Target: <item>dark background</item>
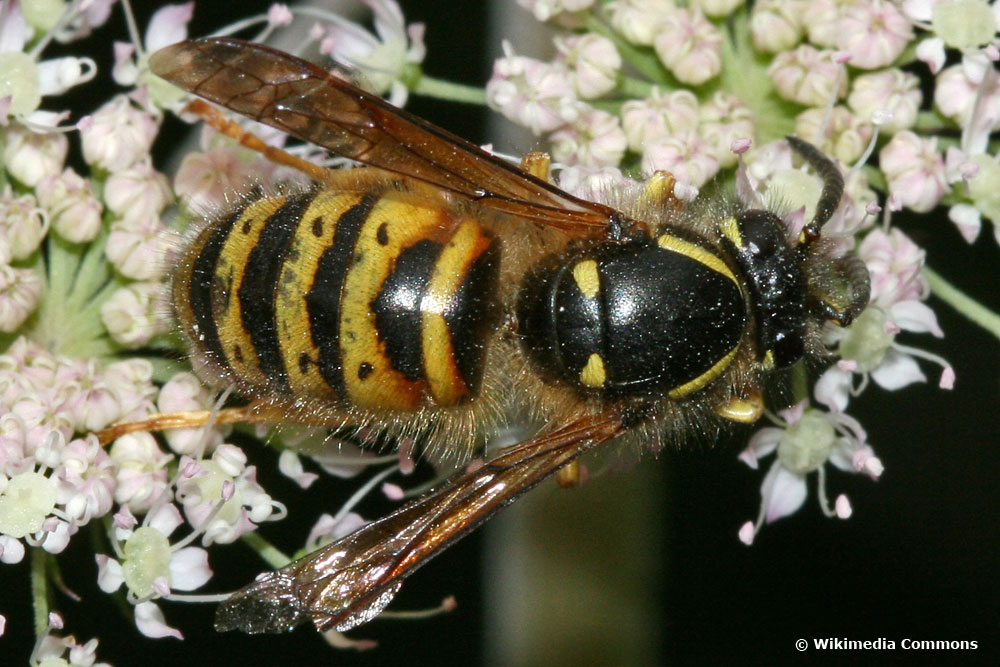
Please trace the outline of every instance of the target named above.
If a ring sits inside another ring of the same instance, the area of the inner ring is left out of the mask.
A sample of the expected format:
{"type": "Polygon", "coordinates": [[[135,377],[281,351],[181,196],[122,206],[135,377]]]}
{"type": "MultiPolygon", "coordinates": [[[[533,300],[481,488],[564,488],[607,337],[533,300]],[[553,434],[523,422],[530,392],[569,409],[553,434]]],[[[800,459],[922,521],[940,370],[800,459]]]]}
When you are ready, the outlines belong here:
{"type": "MultiPolygon", "coordinates": [[[[792,644],[796,638],[833,637],[979,641],[978,652],[825,653],[823,657],[916,663],[932,660],[995,661],[1000,655],[1000,576],[995,565],[1000,548],[1000,477],[997,452],[999,354],[997,341],[932,299],[946,339],[902,335],[900,340],[945,356],[957,371],[956,389],[948,393],[935,388],[936,368],[923,365],[933,383],[890,393],[873,386],[850,409],[865,427],[887,471],[877,485],[860,476],[829,474],[830,498],[843,491],[850,496],[855,514],[849,521],[826,520],[816,508],[813,477],[808,501],[800,512],[765,528],[753,547],[744,547],[735,536],[740,523],[756,515],[760,479],[735,460],[743,440],[663,454],[640,465],[657,467],[666,484],[664,507],[643,520],[660,523],[661,545],[614,544],[595,534],[592,541],[607,551],[653,548],[664,554],[661,574],[649,581],[648,592],[660,609],[659,635],[652,639],[659,660],[683,665],[723,659],[756,665],[799,657],[792,644]]],[[[100,637],[99,659],[118,665],[209,664],[223,658],[238,664],[477,664],[484,661],[484,559],[482,536],[474,533],[409,580],[393,605],[400,609],[430,607],[452,592],[460,600],[457,612],[427,621],[376,621],[351,633],[380,640],[380,648],[365,654],[333,651],[306,627],[286,636],[256,637],[215,633],[211,628],[212,607],[162,603],[169,622],[183,630],[187,641],[146,640],[95,585],[96,571],[87,541],[78,539],[60,559],[68,586],[85,596],[84,605],[58,598],[68,631],[83,640],[100,637]]],[[[487,34],[487,2],[402,1],[407,20],[427,22],[425,70],[432,76],[479,85],[489,76],[489,56],[499,48],[487,34]]],[[[1000,252],[988,231],[970,249],[940,210],[933,214],[902,221],[902,226],[928,253],[929,265],[995,311],[1000,311],[997,280],[1000,252]]],[[[30,650],[27,564],[0,567],[3,593],[0,612],[8,616],[7,634],[0,642],[1,663],[22,664],[30,650]]],[[[291,551],[317,514],[338,507],[352,486],[329,483],[315,486],[298,510],[302,527],[289,520],[267,528],[265,536],[291,551]]],[[[486,114],[478,108],[411,98],[408,109],[476,142],[491,141],[485,130],[486,114]]],[[[263,566],[239,544],[211,551],[217,571],[212,590],[229,590],[249,581],[263,566]]],[[[110,57],[109,35],[125,35],[119,11],[84,49],[98,57],[110,57]]],[[[226,23],[205,2],[197,6],[191,35],[202,35],[226,23]]],[[[295,498],[295,486],[272,471],[261,470],[262,483],[276,498],[295,498]]],[[[617,479],[608,475],[570,493],[597,494],[617,479]]],[[[170,149],[182,128],[174,127],[159,138],[158,149],[170,149]]],[[[274,454],[259,448],[250,454],[265,469],[274,454]]],[[[361,511],[375,517],[389,508],[372,502],[361,511]]],[[[242,2],[241,15],[248,15],[266,3],[242,2]]],[[[607,618],[607,634],[621,632],[618,618],[607,618]]],[[[534,145],[497,146],[508,153],[520,153],[534,145]]],[[[80,91],[100,103],[108,91],[80,91]]],[[[88,109],[85,96],[73,103],[73,109],[88,109]]],[[[137,7],[142,27],[150,11],[137,7]]]]}

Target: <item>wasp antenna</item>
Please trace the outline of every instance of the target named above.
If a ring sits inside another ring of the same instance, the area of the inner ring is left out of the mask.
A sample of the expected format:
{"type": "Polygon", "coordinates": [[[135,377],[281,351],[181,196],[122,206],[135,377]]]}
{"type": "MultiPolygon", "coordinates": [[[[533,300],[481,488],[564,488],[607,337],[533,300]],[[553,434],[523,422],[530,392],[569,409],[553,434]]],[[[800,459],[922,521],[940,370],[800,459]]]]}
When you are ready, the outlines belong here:
{"type": "Polygon", "coordinates": [[[839,170],[832,160],[812,144],[793,136],[787,136],[786,139],[793,150],[806,160],[818,175],[822,178],[824,185],[817,204],[814,218],[804,230],[807,243],[818,238],[822,227],[833,215],[840,203],[844,189],[844,180],[839,170]]]}

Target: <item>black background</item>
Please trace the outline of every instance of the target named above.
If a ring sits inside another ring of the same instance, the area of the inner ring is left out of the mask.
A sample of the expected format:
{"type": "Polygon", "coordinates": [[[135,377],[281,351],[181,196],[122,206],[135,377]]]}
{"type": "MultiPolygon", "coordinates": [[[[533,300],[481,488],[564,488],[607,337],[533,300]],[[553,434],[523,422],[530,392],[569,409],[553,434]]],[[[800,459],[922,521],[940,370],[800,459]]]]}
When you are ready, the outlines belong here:
{"type": "MultiPolygon", "coordinates": [[[[814,491],[800,513],[766,527],[750,549],[735,539],[739,524],[756,514],[760,476],[749,473],[735,458],[741,441],[664,454],[641,465],[663,467],[669,490],[667,505],[648,522],[665,522],[664,573],[648,590],[661,607],[660,660],[689,665],[722,659],[751,664],[800,659],[792,644],[799,637],[977,640],[981,649],[973,653],[826,653],[823,657],[916,663],[933,660],[994,661],[998,656],[1000,574],[996,566],[1000,549],[1000,467],[997,448],[1000,363],[997,341],[932,299],[946,339],[902,335],[901,340],[946,356],[957,370],[956,389],[945,393],[931,383],[888,394],[875,386],[851,406],[887,468],[877,485],[860,476],[830,475],[831,497],[842,491],[850,495],[856,514],[848,521],[826,520],[815,506],[814,491]]],[[[380,648],[365,654],[332,651],[307,627],[287,636],[253,637],[213,632],[210,606],[162,604],[169,622],[183,630],[187,641],[145,639],[95,585],[96,571],[87,541],[77,539],[60,559],[68,585],[86,597],[82,605],[59,597],[57,607],[67,618],[67,630],[83,640],[100,637],[99,658],[117,665],[207,664],[222,659],[238,664],[477,664],[484,661],[482,537],[473,534],[409,580],[394,605],[404,609],[433,606],[446,594],[455,593],[461,605],[456,613],[423,622],[377,621],[352,633],[379,640],[380,648]]],[[[487,40],[486,2],[403,1],[407,20],[428,23],[426,71],[434,76],[479,85],[485,81],[497,46],[487,40]]],[[[941,211],[902,221],[902,226],[928,253],[928,264],[995,311],[1000,311],[997,280],[1000,251],[989,233],[969,248],[941,211]]],[[[0,642],[1,664],[23,664],[31,647],[28,565],[3,566],[0,611],[8,617],[7,634],[0,642]]],[[[485,143],[485,113],[478,108],[412,98],[407,108],[467,138],[485,143]]],[[[262,567],[243,546],[211,550],[217,573],[212,590],[229,590],[246,582],[262,567]]],[[[297,510],[306,527],[319,512],[336,508],[351,485],[319,484],[297,510]]],[[[125,35],[118,9],[112,21],[83,49],[105,60],[110,57],[109,35],[125,35]]],[[[266,536],[291,551],[306,530],[287,521],[267,529],[266,536]]],[[[191,35],[204,34],[226,23],[205,2],[197,6],[191,35]]],[[[296,496],[292,483],[265,469],[263,486],[283,501],[296,496]]],[[[88,110],[108,97],[109,90],[79,90],[72,108],[88,110]]],[[[573,493],[599,493],[601,484],[615,484],[615,477],[603,477],[573,493]]],[[[177,140],[178,127],[158,139],[157,150],[168,150],[177,140]]],[[[266,468],[274,454],[258,448],[250,456],[266,468]]],[[[608,550],[644,548],[642,544],[605,544],[608,550]]],[[[386,509],[373,502],[362,511],[373,517],[386,509]]],[[[242,2],[243,16],[266,3],[242,2]]],[[[511,154],[534,146],[497,146],[511,154]]],[[[607,633],[616,633],[616,619],[608,618],[607,633]]],[[[139,6],[140,27],[150,12],[139,6]]],[[[925,364],[924,370],[935,380],[936,369],[925,364]]]]}

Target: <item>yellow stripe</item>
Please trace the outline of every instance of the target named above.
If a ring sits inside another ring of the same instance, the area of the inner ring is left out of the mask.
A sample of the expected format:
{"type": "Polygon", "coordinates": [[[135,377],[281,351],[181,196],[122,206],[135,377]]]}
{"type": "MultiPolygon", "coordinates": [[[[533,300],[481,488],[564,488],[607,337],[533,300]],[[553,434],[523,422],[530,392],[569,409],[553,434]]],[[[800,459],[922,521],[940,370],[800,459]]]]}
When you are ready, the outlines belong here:
{"type": "MultiPolygon", "coordinates": [[[[234,224],[221,252],[215,270],[215,279],[230,286],[227,302],[222,310],[214,313],[219,339],[223,344],[227,358],[234,374],[241,377],[248,383],[260,385],[269,382],[264,373],[260,371],[256,351],[249,335],[243,328],[242,313],[237,292],[242,281],[249,255],[256,246],[267,219],[287,200],[287,196],[265,198],[251,204],[234,224]],[[237,359],[235,351],[238,345],[242,361],[237,359]]],[[[213,310],[221,305],[213,303],[213,310]]]]}
{"type": "Polygon", "coordinates": [[[319,192],[300,220],[279,277],[275,305],[275,319],[282,355],[292,393],[309,396],[337,397],[320,373],[316,364],[320,355],[319,349],[313,344],[306,298],[312,288],[321,256],[332,245],[337,219],[362,199],[360,194],[326,190],[319,192]],[[313,230],[318,218],[321,218],[321,236],[317,237],[313,230]],[[312,361],[303,367],[300,360],[304,354],[312,361]]]}
{"type": "Polygon", "coordinates": [[[470,393],[456,363],[449,329],[443,315],[455,296],[471,265],[489,246],[490,240],[474,220],[468,219],[462,221],[451,239],[445,246],[436,263],[422,302],[421,338],[425,372],[435,402],[440,406],[449,406],[457,404],[470,393]]]}
{"type": "Polygon", "coordinates": [[[719,225],[721,233],[732,242],[736,248],[743,249],[743,242],[741,233],[735,217],[730,216],[723,220],[719,225]]]}
{"type": "Polygon", "coordinates": [[[720,376],[732,361],[739,349],[739,345],[737,345],[708,370],[704,373],[690,381],[673,389],[668,392],[668,397],[672,399],[678,399],[701,389],[720,376]]]}
{"type": "Polygon", "coordinates": [[[603,387],[606,381],[606,372],[602,357],[597,353],[592,353],[589,357],[587,363],[581,371],[579,377],[581,384],[588,387],[595,388],[599,388],[603,387]]]}
{"type": "Polygon", "coordinates": [[[600,279],[596,261],[592,259],[587,259],[579,262],[573,267],[572,272],[576,285],[587,299],[594,299],[598,294],[600,290],[600,279]]]}
{"type": "Polygon", "coordinates": [[[427,201],[400,193],[388,193],[377,202],[364,222],[357,241],[353,261],[346,276],[341,308],[340,342],[344,381],[349,400],[362,407],[378,407],[410,411],[420,408],[425,401],[426,382],[422,380],[411,382],[393,368],[379,339],[371,303],[376,299],[384,281],[390,275],[396,259],[404,249],[422,239],[441,241],[444,224],[441,210],[427,206],[427,201]],[[357,373],[361,364],[369,364],[372,369],[362,380],[357,373]],[[386,245],[378,243],[378,229],[385,224],[386,245]]]}
{"type": "Polygon", "coordinates": [[[737,279],[727,265],[718,257],[702,247],[670,235],[664,234],[657,239],[658,245],[662,248],[674,251],[687,257],[726,277],[739,286],[737,279]]]}

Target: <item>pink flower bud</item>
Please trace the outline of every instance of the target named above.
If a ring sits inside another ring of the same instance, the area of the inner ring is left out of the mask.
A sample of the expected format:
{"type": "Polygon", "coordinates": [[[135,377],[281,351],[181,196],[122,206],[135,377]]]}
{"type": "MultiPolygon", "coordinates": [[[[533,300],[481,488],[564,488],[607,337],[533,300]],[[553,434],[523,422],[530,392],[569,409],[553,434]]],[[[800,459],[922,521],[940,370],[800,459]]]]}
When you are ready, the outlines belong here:
{"type": "Polygon", "coordinates": [[[665,16],[659,25],[654,38],[653,46],[662,63],[682,83],[694,86],[702,84],[720,73],[722,63],[721,58],[722,33],[699,12],[682,9],[676,9],[665,16]]]}
{"type": "Polygon", "coordinates": [[[865,69],[875,69],[887,66],[894,62],[914,36],[912,24],[892,2],[860,2],[846,9],[844,15],[838,23],[838,48],[851,53],[851,64],[855,67],[865,69]]]}
{"type": "Polygon", "coordinates": [[[597,109],[584,110],[576,121],[552,133],[549,137],[552,148],[552,155],[557,161],[570,165],[595,166],[615,166],[620,163],[626,148],[626,137],[620,126],[618,117],[597,109]]]}
{"type": "Polygon", "coordinates": [[[778,54],[768,69],[768,73],[778,93],[783,98],[807,106],[821,107],[826,105],[832,97],[841,98],[846,92],[846,77],[839,76],[842,66],[835,62],[833,51],[820,51],[809,45],[803,45],[793,51],[786,51],[778,54]]]}
{"type": "Polygon", "coordinates": [[[104,199],[109,209],[121,218],[134,218],[159,214],[171,200],[171,194],[168,182],[165,176],[154,169],[148,160],[142,160],[127,168],[113,173],[106,180],[104,191],[104,199]]]}
{"type": "Polygon", "coordinates": [[[641,153],[648,144],[670,136],[693,130],[698,126],[699,114],[697,98],[688,89],[665,93],[655,87],[650,97],[643,100],[628,100],[622,107],[622,125],[629,149],[641,153]]]}
{"type": "Polygon", "coordinates": [[[147,155],[158,130],[157,122],[148,114],[137,109],[126,96],[121,95],[114,98],[99,109],[92,115],[81,120],[78,126],[81,136],[84,158],[90,164],[112,172],[126,169],[147,155]]]}
{"type": "Polygon", "coordinates": [[[33,187],[47,176],[57,174],[62,169],[68,150],[68,140],[64,132],[37,133],[20,124],[14,122],[5,131],[3,137],[3,162],[8,172],[21,183],[33,187]]]}
{"type": "MultiPolygon", "coordinates": [[[[734,143],[747,141],[756,134],[752,112],[734,95],[718,90],[712,98],[700,107],[699,112],[700,126],[699,133],[714,149],[722,167],[728,168],[735,166],[738,160],[734,143]]],[[[743,152],[750,147],[748,143],[738,152],[743,152]]]]}
{"type": "Polygon", "coordinates": [[[899,197],[903,205],[917,212],[927,212],[934,208],[949,189],[945,177],[944,161],[937,149],[937,137],[922,138],[907,130],[896,134],[893,138],[880,152],[880,166],[886,177],[890,193],[899,197]]]}
{"type": "Polygon", "coordinates": [[[505,41],[504,48],[506,56],[495,61],[492,77],[485,87],[488,105],[514,122],[530,129],[536,135],[553,130],[568,122],[574,121],[578,114],[576,97],[567,71],[562,67],[514,54],[509,44],[505,41]]]}
{"type": "Polygon", "coordinates": [[[111,224],[111,231],[104,251],[109,260],[122,275],[135,280],[149,280],[159,276],[163,272],[164,226],[157,216],[153,214],[139,218],[118,220],[111,224]]]}
{"type": "Polygon", "coordinates": [[[7,265],[0,267],[0,332],[11,333],[17,330],[28,316],[36,307],[40,298],[42,289],[42,282],[38,275],[30,269],[14,268],[7,265]]]}
{"type": "Polygon", "coordinates": [[[136,348],[146,344],[156,334],[165,330],[158,315],[158,299],[161,289],[159,282],[136,282],[118,289],[100,306],[101,319],[114,341],[127,348],[136,348]]]}
{"type": "Polygon", "coordinates": [[[604,11],[610,21],[612,27],[629,41],[635,44],[647,46],[652,45],[654,37],[657,33],[660,19],[674,10],[675,6],[673,0],[613,0],[604,4],[604,11]]]}
{"type": "Polygon", "coordinates": [[[751,38],[756,49],[766,52],[775,53],[791,49],[801,40],[804,30],[802,23],[804,13],[799,3],[785,0],[764,0],[754,3],[750,20],[751,38]]]}
{"type": "Polygon", "coordinates": [[[38,207],[34,196],[27,194],[17,197],[8,184],[0,195],[0,265],[7,264],[13,260],[24,260],[37,250],[48,229],[49,220],[38,207]]]}
{"type": "Polygon", "coordinates": [[[40,203],[49,212],[54,230],[65,239],[77,243],[93,240],[99,231],[102,220],[102,205],[94,195],[91,182],[81,177],[70,167],[61,173],[45,177],[36,188],[40,203]]]}
{"type": "Polygon", "coordinates": [[[581,35],[576,35],[564,38],[556,37],[555,44],[560,53],[561,59],[569,69],[572,76],[575,89],[581,98],[588,99],[599,97],[610,91],[616,86],[618,76],[622,63],[620,56],[612,41],[596,33],[588,33],[581,35]]]}
{"type": "Polygon", "coordinates": [[[796,117],[795,134],[802,137],[807,137],[823,151],[846,164],[856,161],[864,152],[871,138],[873,130],[871,123],[854,115],[845,106],[836,106],[830,112],[827,119],[825,109],[815,108],[806,110],[796,117]],[[824,118],[826,118],[826,126],[821,128],[824,118]]]}
{"type": "Polygon", "coordinates": [[[860,118],[870,118],[878,111],[886,111],[891,113],[891,118],[881,124],[882,131],[892,134],[914,125],[922,100],[922,96],[919,86],[919,79],[914,75],[898,69],[889,69],[855,77],[848,100],[848,105],[860,118]]]}
{"type": "Polygon", "coordinates": [[[669,171],[679,183],[700,187],[716,174],[720,167],[714,148],[693,131],[662,139],[646,147],[642,160],[642,174],[648,178],[657,170],[669,171]]]}

